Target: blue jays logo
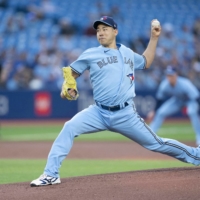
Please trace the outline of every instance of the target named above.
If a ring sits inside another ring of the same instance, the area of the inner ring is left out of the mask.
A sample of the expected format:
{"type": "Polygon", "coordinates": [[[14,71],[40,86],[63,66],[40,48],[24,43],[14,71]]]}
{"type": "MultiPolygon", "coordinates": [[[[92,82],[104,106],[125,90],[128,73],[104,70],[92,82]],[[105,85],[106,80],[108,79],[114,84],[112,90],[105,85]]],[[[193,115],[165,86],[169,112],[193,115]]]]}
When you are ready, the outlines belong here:
{"type": "Polygon", "coordinates": [[[107,16],[103,16],[100,20],[106,20],[107,18],[107,16]]]}
{"type": "Polygon", "coordinates": [[[131,82],[131,84],[134,79],[133,73],[131,73],[126,76],[129,77],[131,82]]]}

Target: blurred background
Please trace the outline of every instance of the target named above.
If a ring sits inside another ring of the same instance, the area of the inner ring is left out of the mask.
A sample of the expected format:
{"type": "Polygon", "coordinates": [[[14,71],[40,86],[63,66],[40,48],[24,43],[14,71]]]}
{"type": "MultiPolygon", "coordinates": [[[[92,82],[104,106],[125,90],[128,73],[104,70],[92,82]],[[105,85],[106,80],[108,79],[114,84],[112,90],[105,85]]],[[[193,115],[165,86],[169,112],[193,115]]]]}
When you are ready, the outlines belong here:
{"type": "MultiPolygon", "coordinates": [[[[0,119],[52,119],[70,118],[78,112],[93,102],[91,87],[88,72],[85,72],[82,76],[77,79],[80,96],[76,102],[70,102],[61,99],[59,95],[63,79],[61,68],[68,65],[73,62],[85,49],[99,45],[96,39],[96,32],[92,27],[93,22],[104,15],[112,16],[118,24],[119,33],[117,41],[126,45],[136,52],[142,54],[146,47],[149,41],[150,25],[151,20],[156,18],[161,22],[162,28],[162,32],[157,49],[155,59],[150,69],[144,72],[137,71],[135,79],[137,95],[135,102],[139,113],[143,118],[155,105],[155,101],[154,96],[160,81],[163,80],[165,67],[170,64],[176,67],[180,75],[187,77],[200,89],[200,0],[142,0],[138,1],[134,0],[100,0],[75,0],[71,1],[67,0],[0,0],[0,119]]],[[[184,117],[184,113],[179,113],[175,116],[184,117]]]]}

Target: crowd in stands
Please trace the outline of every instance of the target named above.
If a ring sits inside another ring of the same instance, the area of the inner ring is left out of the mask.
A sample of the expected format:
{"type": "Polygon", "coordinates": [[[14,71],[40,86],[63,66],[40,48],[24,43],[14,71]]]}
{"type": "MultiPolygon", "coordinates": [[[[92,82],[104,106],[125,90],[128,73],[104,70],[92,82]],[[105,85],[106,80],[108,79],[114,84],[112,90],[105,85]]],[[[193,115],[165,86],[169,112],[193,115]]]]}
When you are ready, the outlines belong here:
{"type": "MultiPolygon", "coordinates": [[[[92,22],[104,15],[112,16],[119,23],[119,35],[117,38],[118,42],[125,44],[137,53],[142,54],[148,44],[150,29],[150,23],[152,19],[156,18],[161,21],[162,29],[162,34],[160,38],[154,61],[150,69],[145,72],[137,71],[135,77],[136,81],[136,89],[141,90],[153,90],[157,88],[164,75],[163,71],[168,64],[173,65],[179,71],[180,75],[187,77],[200,89],[200,18],[198,7],[200,7],[200,0],[194,1],[181,1],[184,5],[177,1],[142,0],[143,3],[134,2],[128,0],[124,0],[121,6],[120,1],[106,1],[88,0],[84,1],[74,0],[71,2],[65,0],[61,1],[55,0],[32,0],[28,1],[24,0],[0,0],[0,90],[60,90],[63,80],[61,67],[70,65],[85,49],[99,45],[96,39],[96,32],[92,27],[92,22]],[[159,4],[162,9],[158,9],[157,4],[159,4]],[[150,13],[152,8],[154,14],[150,13]]],[[[89,73],[87,71],[77,79],[79,89],[84,89],[91,88],[89,77],[89,73]]]]}

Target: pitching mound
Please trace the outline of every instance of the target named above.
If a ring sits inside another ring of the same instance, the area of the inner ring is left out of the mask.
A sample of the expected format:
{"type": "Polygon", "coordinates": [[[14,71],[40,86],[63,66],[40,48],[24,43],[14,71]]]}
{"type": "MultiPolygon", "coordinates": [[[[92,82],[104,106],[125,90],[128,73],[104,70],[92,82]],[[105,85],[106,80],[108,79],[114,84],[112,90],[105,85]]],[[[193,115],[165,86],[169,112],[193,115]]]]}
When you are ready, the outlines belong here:
{"type": "MultiPolygon", "coordinates": [[[[35,188],[29,187],[30,182],[0,185],[0,200],[72,200],[200,200],[200,167],[189,167],[187,168],[180,168],[138,171],[122,173],[118,173],[71,178],[61,178],[62,184],[51,186],[46,186],[35,188]]],[[[79,159],[151,159],[173,159],[173,158],[146,150],[135,143],[129,142],[103,142],[75,142],[68,159],[74,158],[79,159]]],[[[0,142],[0,158],[24,158],[46,158],[53,142],[0,142]]]]}
{"type": "Polygon", "coordinates": [[[191,167],[189,168],[182,168],[164,169],[154,170],[138,171],[122,173],[117,173],[102,175],[96,175],[81,177],[69,178],[61,179],[62,183],[57,185],[38,187],[30,187],[29,183],[9,184],[0,186],[0,199],[5,200],[17,200],[54,199],[58,200],[62,199],[79,200],[196,200],[200,199],[200,167],[191,167]]]}

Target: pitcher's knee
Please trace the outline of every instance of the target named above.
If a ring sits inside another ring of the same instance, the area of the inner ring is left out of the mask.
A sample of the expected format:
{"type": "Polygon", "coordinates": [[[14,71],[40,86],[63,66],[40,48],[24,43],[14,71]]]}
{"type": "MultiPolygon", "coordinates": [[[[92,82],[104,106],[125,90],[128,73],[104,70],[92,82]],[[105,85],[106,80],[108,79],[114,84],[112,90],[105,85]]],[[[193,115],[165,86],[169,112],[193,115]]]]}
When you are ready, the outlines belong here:
{"type": "Polygon", "coordinates": [[[76,137],[77,136],[77,132],[76,128],[77,130],[76,126],[72,125],[74,124],[69,121],[65,123],[63,128],[64,130],[67,134],[69,136],[72,138],[76,137]]]}

